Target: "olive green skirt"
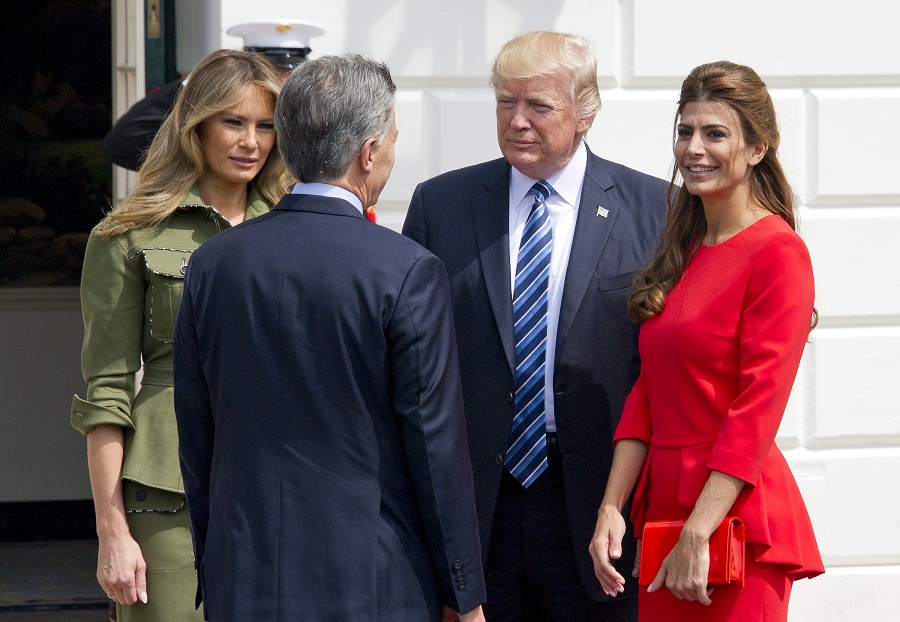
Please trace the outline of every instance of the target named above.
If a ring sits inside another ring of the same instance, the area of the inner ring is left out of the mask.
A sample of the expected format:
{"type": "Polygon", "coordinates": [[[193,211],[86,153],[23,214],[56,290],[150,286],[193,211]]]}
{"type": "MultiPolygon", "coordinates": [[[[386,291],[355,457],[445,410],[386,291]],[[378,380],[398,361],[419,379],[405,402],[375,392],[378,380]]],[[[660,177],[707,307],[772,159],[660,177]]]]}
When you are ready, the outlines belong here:
{"type": "Polygon", "coordinates": [[[203,622],[202,609],[195,609],[197,584],[188,511],[182,494],[160,490],[126,480],[122,484],[130,532],[141,548],[147,568],[147,585],[148,603],[139,602],[131,606],[119,604],[117,608],[117,622],[203,622]]]}

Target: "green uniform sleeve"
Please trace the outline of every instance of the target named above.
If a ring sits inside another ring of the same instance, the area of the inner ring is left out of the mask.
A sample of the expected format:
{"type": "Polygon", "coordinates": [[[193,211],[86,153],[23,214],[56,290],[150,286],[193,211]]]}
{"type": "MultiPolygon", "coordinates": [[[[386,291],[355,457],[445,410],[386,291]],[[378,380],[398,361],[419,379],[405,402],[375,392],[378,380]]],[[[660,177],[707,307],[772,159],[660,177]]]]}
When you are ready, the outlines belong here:
{"type": "Polygon", "coordinates": [[[88,386],[86,400],[73,396],[71,419],[72,426],[86,435],[95,425],[112,424],[133,429],[131,410],[135,386],[134,373],[140,368],[145,299],[145,285],[139,257],[130,261],[121,237],[105,241],[92,232],[86,248],[81,285],[81,301],[85,332],[81,360],[83,376],[88,386]]]}

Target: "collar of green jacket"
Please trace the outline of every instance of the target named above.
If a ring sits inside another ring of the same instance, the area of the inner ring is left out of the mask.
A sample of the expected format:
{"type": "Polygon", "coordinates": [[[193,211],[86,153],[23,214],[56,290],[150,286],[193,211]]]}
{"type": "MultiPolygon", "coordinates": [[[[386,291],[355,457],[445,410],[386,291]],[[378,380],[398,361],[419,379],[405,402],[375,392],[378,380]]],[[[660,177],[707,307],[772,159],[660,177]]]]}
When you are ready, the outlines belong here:
{"type": "MultiPolygon", "coordinates": [[[[270,211],[271,206],[251,182],[248,186],[248,200],[244,220],[258,216],[270,211]]],[[[181,201],[180,207],[185,208],[185,207],[200,206],[215,210],[214,206],[206,205],[200,197],[198,185],[194,184],[181,201]]]]}

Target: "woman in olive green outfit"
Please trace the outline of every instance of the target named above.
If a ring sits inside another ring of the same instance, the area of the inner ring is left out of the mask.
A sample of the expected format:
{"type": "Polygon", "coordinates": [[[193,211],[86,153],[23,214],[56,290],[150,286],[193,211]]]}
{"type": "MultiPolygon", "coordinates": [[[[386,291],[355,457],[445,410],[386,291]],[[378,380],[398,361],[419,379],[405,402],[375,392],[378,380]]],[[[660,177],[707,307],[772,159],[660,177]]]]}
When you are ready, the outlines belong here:
{"type": "Polygon", "coordinates": [[[81,288],[85,333],[81,363],[88,387],[86,399],[73,398],[71,424],[87,436],[88,459],[99,537],[97,579],[116,605],[119,622],[203,620],[202,613],[195,608],[196,581],[191,538],[179,466],[172,386],[173,333],[185,270],[194,249],[216,233],[267,211],[286,191],[289,180],[275,147],[274,106],[281,83],[267,59],[252,53],[222,50],[210,54],[197,65],[148,151],[134,191],[99,223],[90,236],[85,257],[81,288]],[[135,396],[135,375],[144,363],[140,390],[135,396]]]}

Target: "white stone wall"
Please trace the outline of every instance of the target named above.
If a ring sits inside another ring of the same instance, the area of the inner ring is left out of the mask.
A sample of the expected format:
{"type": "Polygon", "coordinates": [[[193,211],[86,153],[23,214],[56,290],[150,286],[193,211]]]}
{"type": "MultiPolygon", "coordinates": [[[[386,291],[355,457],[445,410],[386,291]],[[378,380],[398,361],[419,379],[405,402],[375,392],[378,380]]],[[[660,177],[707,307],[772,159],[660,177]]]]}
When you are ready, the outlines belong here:
{"type": "MultiPolygon", "coordinates": [[[[399,230],[416,183],[446,170],[499,156],[495,138],[493,100],[487,82],[491,61],[503,42],[520,33],[542,29],[573,31],[592,39],[599,62],[603,107],[587,140],[595,153],[665,178],[671,167],[672,117],[680,81],[697,64],[723,58],[753,66],[769,84],[778,109],[783,136],[782,159],[799,198],[802,233],[813,255],[821,323],[812,335],[778,439],[805,495],[828,570],[823,577],[795,584],[791,621],[884,621],[900,619],[900,255],[900,4],[886,0],[836,1],[760,0],[756,2],[644,0],[454,0],[336,0],[300,3],[283,0],[221,0],[222,27],[264,16],[312,19],[324,25],[327,34],[312,40],[313,56],[351,51],[388,62],[399,87],[397,114],[400,133],[395,170],[378,206],[380,223],[399,230]]],[[[239,46],[241,41],[223,36],[222,46],[239,46]]]]}
{"type": "Polygon", "coordinates": [[[83,331],[78,288],[0,288],[0,503],[86,499],[91,497],[87,468],[85,438],[69,425],[69,410],[73,394],[85,395],[85,385],[81,376],[79,363],[83,331]]]}

